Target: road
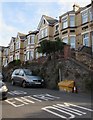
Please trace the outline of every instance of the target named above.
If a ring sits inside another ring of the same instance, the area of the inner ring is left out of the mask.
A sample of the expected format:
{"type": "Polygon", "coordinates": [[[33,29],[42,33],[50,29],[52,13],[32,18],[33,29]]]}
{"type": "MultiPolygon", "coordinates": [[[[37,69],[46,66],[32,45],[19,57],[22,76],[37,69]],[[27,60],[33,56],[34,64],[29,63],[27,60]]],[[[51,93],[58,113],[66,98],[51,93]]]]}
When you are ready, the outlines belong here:
{"type": "Polygon", "coordinates": [[[91,106],[91,95],[83,93],[69,93],[56,90],[51,90],[43,88],[23,88],[19,86],[13,86],[9,83],[7,83],[7,85],[9,89],[8,95],[8,99],[3,101],[0,101],[0,105],[2,105],[2,118],[57,118],[63,118],[69,120],[67,119],[84,118],[90,118],[92,119],[93,110],[91,106]]]}

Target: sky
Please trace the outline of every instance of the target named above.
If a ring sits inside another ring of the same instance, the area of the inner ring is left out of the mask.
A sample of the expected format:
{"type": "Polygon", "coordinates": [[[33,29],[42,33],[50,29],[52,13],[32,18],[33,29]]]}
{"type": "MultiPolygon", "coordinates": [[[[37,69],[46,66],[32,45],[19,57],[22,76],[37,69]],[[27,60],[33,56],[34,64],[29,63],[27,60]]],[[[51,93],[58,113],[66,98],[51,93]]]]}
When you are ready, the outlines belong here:
{"type": "Polygon", "coordinates": [[[43,15],[47,15],[52,17],[58,19],[60,15],[64,14],[64,13],[73,9],[73,5],[76,4],[77,4],[82,7],[83,7],[91,3],[91,0],[1,0],[0,5],[0,46],[8,46],[11,40],[11,37],[16,37],[18,32],[26,34],[28,34],[29,31],[37,30],[38,25],[42,16],[43,15]]]}

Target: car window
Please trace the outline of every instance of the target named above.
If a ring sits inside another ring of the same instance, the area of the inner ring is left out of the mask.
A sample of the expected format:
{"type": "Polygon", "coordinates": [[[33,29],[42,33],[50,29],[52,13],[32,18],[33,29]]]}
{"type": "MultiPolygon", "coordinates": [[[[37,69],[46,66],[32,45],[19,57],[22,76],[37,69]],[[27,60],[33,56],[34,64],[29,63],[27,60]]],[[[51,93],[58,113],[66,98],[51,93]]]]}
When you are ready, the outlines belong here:
{"type": "Polygon", "coordinates": [[[19,75],[22,76],[24,75],[24,71],[22,70],[20,70],[19,75]]]}
{"type": "Polygon", "coordinates": [[[30,70],[26,69],[24,69],[24,73],[27,75],[32,76],[32,72],[30,70]]]}
{"type": "Polygon", "coordinates": [[[19,70],[16,70],[14,74],[17,75],[19,75],[19,71],[21,70],[17,69],[19,70]]]}
{"type": "Polygon", "coordinates": [[[0,89],[4,84],[4,83],[0,81],[0,89]]]}

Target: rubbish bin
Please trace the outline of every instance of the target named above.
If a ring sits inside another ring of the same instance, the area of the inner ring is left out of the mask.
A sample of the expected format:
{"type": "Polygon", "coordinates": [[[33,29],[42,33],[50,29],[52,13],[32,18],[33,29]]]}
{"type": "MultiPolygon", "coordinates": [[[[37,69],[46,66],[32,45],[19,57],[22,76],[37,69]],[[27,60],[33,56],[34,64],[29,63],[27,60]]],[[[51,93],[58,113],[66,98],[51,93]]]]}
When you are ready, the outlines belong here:
{"type": "Polygon", "coordinates": [[[73,89],[75,84],[74,80],[64,80],[60,82],[59,81],[58,86],[60,91],[73,92],[73,89]]]}

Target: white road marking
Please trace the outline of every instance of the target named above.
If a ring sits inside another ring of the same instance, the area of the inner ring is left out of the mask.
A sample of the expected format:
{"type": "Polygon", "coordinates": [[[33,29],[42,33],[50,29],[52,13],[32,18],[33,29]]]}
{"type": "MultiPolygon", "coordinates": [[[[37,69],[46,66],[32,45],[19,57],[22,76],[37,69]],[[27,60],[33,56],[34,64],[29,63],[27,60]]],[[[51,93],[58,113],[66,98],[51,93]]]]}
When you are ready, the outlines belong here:
{"type": "Polygon", "coordinates": [[[42,101],[33,97],[29,96],[25,96],[25,97],[30,98],[36,101],[41,102],[42,102],[42,101]]]}
{"type": "Polygon", "coordinates": [[[76,117],[75,116],[75,115],[79,116],[87,114],[86,113],[87,111],[92,112],[93,112],[93,110],[91,109],[76,105],[68,103],[63,103],[65,104],[58,104],[50,106],[47,106],[43,108],[40,108],[45,111],[55,115],[61,118],[64,118],[68,120],[76,117]],[[64,116],[61,114],[63,113],[67,114],[64,116]],[[70,117],[67,117],[67,115],[70,115],[70,117]],[[82,110],[77,110],[77,109],[81,109],[82,110]],[[73,107],[74,106],[74,108],[70,108],[73,107]],[[86,111],[86,112],[82,112],[85,111],[86,111]],[[54,111],[55,109],[55,113],[54,111]]]}
{"type": "Polygon", "coordinates": [[[13,96],[16,95],[26,94],[28,93],[20,90],[15,90],[13,91],[8,92],[8,94],[13,95],[13,96]]]}
{"type": "Polygon", "coordinates": [[[93,110],[91,109],[80,106],[68,103],[64,103],[65,105],[72,106],[83,109],[89,111],[93,112],[93,110]]]}
{"type": "Polygon", "coordinates": [[[50,110],[48,109],[52,109],[56,110],[61,111],[61,110],[51,106],[47,106],[47,107],[42,108],[42,110],[46,111],[55,115],[61,118],[67,119],[65,118],[68,118],[64,116],[57,113],[50,110]]]}
{"type": "Polygon", "coordinates": [[[20,107],[24,105],[24,104],[21,103],[19,104],[12,98],[10,99],[5,100],[5,101],[15,107],[20,107]]]}
{"type": "Polygon", "coordinates": [[[67,111],[78,115],[81,116],[82,114],[75,112],[71,110],[68,109],[70,108],[66,108],[55,105],[53,105],[53,106],[67,111]]]}
{"type": "Polygon", "coordinates": [[[56,104],[59,106],[63,108],[64,107],[70,110],[72,110],[79,113],[83,114],[87,114],[86,113],[76,109],[71,108],[68,106],[60,104],[56,104]]]}
{"type": "Polygon", "coordinates": [[[49,100],[59,99],[60,97],[53,96],[49,94],[41,94],[37,95],[33,95],[33,96],[42,100],[48,101],[49,100]]]}
{"type": "Polygon", "coordinates": [[[25,104],[34,103],[36,103],[32,101],[25,98],[26,97],[21,97],[19,98],[14,98],[17,100],[25,104]]]}
{"type": "MultiPolygon", "coordinates": [[[[42,100],[48,101],[49,100],[53,100],[57,98],[58,100],[59,98],[60,97],[53,96],[49,94],[41,94],[37,95],[29,96],[20,97],[16,98],[18,97],[14,98],[13,98],[5,100],[5,101],[15,107],[20,107],[24,105],[27,105],[31,103],[35,103],[36,101],[41,102],[42,102],[42,100]]],[[[14,93],[17,94],[15,93],[20,94],[20,92],[14,92],[13,90],[13,95],[14,93]]]]}

